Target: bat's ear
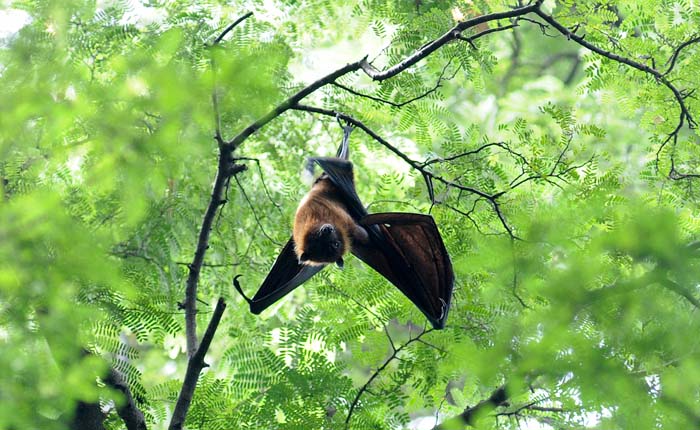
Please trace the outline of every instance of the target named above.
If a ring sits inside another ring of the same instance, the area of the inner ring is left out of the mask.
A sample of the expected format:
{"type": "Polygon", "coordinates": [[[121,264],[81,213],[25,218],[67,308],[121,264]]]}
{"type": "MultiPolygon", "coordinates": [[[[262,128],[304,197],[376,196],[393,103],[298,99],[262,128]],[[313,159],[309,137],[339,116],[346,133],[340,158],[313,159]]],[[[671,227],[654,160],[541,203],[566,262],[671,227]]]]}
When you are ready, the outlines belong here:
{"type": "Polygon", "coordinates": [[[308,261],[310,259],[308,254],[305,252],[299,257],[299,261],[302,262],[308,261]]]}
{"type": "Polygon", "coordinates": [[[339,258],[336,261],[337,266],[341,269],[344,267],[344,262],[342,258],[343,257],[339,258]]]}

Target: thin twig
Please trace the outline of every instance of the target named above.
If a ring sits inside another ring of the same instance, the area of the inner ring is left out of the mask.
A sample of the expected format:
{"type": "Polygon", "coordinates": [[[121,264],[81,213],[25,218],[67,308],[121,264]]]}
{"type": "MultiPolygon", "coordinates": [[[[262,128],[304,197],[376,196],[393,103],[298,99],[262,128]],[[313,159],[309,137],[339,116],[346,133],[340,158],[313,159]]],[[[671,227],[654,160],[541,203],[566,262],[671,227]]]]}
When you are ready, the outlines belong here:
{"type": "Polygon", "coordinates": [[[234,158],[237,160],[252,161],[256,163],[257,168],[264,191],[266,195],[269,200],[280,214],[283,215],[280,204],[273,199],[271,194],[266,184],[260,161],[258,158],[250,157],[240,157],[238,156],[234,158]]]}
{"type": "MultiPolygon", "coordinates": [[[[447,157],[434,158],[426,161],[421,164],[424,167],[437,163],[450,162],[466,156],[471,155],[477,154],[486,149],[490,147],[498,147],[504,149],[508,152],[512,154],[514,153],[512,149],[504,142],[492,142],[483,145],[473,150],[468,151],[447,157]]],[[[522,155],[515,153],[520,157],[522,157],[522,155]]]]}
{"type": "Polygon", "coordinates": [[[520,26],[516,23],[508,25],[491,28],[467,37],[461,35],[457,35],[456,38],[460,40],[465,41],[471,45],[473,49],[477,49],[473,42],[475,40],[486,35],[493,33],[508,30],[520,26]]]}
{"type": "Polygon", "coordinates": [[[447,420],[432,429],[435,430],[440,430],[456,428],[461,428],[465,425],[471,425],[475,424],[475,419],[479,416],[500,406],[507,404],[508,399],[508,395],[505,384],[495,390],[487,399],[483,400],[474,406],[466,408],[462,413],[457,416],[447,420]]]}
{"type": "Polygon", "coordinates": [[[254,216],[256,222],[260,228],[264,236],[274,244],[280,247],[284,245],[273,238],[269,236],[263,227],[259,218],[256,210],[246,192],[244,188],[240,182],[237,177],[234,176],[234,180],[235,180],[237,184],[239,189],[243,195],[251,210],[254,216]]]}
{"type": "Polygon", "coordinates": [[[224,37],[232,30],[238,25],[245,20],[253,15],[253,12],[248,12],[239,18],[223,30],[219,36],[211,43],[214,45],[216,45],[221,42],[224,37]]]}
{"type": "MultiPolygon", "coordinates": [[[[224,141],[221,130],[222,130],[221,123],[221,117],[219,107],[217,88],[218,84],[216,77],[216,66],[213,54],[211,58],[212,68],[214,74],[212,94],[212,103],[214,111],[215,121],[215,138],[220,148],[223,145],[224,141]]],[[[219,44],[227,34],[243,21],[253,15],[253,12],[248,12],[239,18],[227,27],[220,34],[211,44],[211,46],[215,46],[219,44]]]]}
{"type": "Polygon", "coordinates": [[[410,339],[398,348],[394,348],[393,352],[390,356],[370,377],[367,381],[358,391],[350,406],[345,422],[345,428],[349,430],[349,425],[354,411],[363,393],[367,391],[369,386],[386,368],[397,356],[400,352],[413,343],[420,340],[423,336],[435,330],[431,328],[432,329],[425,330],[415,337],[410,339]]]}
{"type": "Polygon", "coordinates": [[[371,95],[362,93],[359,92],[338,82],[333,82],[333,85],[338,87],[354,95],[382,103],[390,105],[394,107],[399,108],[424,98],[438,90],[442,85],[442,81],[448,81],[454,78],[461,68],[461,65],[457,67],[450,77],[446,78],[444,76],[448,67],[449,67],[452,62],[451,58],[443,68],[435,85],[431,88],[420,94],[402,102],[395,102],[371,95]]]}
{"type": "Polygon", "coordinates": [[[663,74],[664,76],[669,74],[675,66],[678,57],[683,49],[693,44],[700,42],[700,37],[695,37],[679,45],[674,51],[671,57],[668,62],[670,63],[667,69],[663,74]]]}
{"type": "Polygon", "coordinates": [[[295,104],[292,109],[306,112],[315,113],[342,119],[362,130],[371,137],[396,155],[413,168],[421,173],[426,180],[426,182],[434,180],[441,183],[449,188],[454,188],[474,194],[488,200],[490,202],[503,226],[511,237],[517,238],[513,231],[506,221],[497,199],[503,195],[506,191],[502,191],[494,194],[489,194],[474,188],[452,181],[446,179],[427,170],[418,162],[412,159],[380,136],[375,132],[360,121],[348,115],[336,111],[299,104],[295,104]]]}

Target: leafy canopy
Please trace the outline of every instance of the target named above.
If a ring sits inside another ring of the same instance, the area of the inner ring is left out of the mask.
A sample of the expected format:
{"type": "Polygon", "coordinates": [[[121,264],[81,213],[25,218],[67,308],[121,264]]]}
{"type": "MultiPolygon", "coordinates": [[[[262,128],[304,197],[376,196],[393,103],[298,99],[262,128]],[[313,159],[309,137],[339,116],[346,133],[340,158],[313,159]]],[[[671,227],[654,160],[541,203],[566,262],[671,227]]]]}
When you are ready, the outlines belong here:
{"type": "Polygon", "coordinates": [[[200,336],[220,295],[229,303],[208,352],[184,426],[191,429],[430,428],[445,420],[445,428],[461,428],[467,421],[485,428],[687,428],[700,426],[700,363],[695,335],[700,329],[698,181],[700,157],[697,134],[700,12],[695,1],[545,1],[534,14],[479,23],[389,79],[374,80],[359,68],[313,91],[301,102],[318,110],[280,108],[286,99],[332,71],[368,56],[378,71],[398,65],[462,21],[514,7],[504,1],[320,2],[282,0],[261,2],[26,0],[6,3],[6,16],[26,18],[26,24],[0,42],[0,369],[0,428],[74,429],[82,405],[97,404],[107,429],[126,428],[118,412],[128,399],[105,375],[120,373],[150,429],[167,428],[187,366],[183,304],[186,283],[217,170],[220,146],[266,115],[273,116],[231,152],[247,169],[228,178],[215,218],[197,283],[200,336]],[[298,178],[307,156],[333,154],[342,134],[334,119],[336,111],[362,123],[373,134],[355,130],[350,141],[359,194],[372,211],[429,212],[436,218],[458,275],[447,329],[428,331],[423,316],[391,284],[352,258],[342,271],[331,267],[257,317],[230,285],[234,274],[252,295],[290,234],[294,208],[309,187],[298,178]],[[248,10],[254,13],[214,44],[225,28],[248,10]]]}

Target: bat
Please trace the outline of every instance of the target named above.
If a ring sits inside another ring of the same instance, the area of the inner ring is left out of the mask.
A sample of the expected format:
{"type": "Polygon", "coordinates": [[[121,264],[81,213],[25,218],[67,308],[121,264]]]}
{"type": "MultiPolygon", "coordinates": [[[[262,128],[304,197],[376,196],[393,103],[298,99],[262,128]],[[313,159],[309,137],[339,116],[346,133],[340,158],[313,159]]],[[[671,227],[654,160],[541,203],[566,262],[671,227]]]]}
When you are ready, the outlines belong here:
{"type": "Polygon", "coordinates": [[[379,273],[396,287],[421,310],[436,330],[444,328],[450,306],[454,277],[451,260],[432,216],[412,213],[368,213],[355,190],[353,166],[349,159],[348,139],[353,127],[344,125],[344,137],[335,157],[317,157],[308,159],[310,168],[317,163],[324,172],[316,179],[308,194],[301,201],[295,215],[292,236],[283,248],[255,296],[251,299],[244,294],[236,278],[233,285],[247,302],[252,313],[258,314],[329,265],[334,263],[343,268],[345,254],[351,253],[379,273]]]}

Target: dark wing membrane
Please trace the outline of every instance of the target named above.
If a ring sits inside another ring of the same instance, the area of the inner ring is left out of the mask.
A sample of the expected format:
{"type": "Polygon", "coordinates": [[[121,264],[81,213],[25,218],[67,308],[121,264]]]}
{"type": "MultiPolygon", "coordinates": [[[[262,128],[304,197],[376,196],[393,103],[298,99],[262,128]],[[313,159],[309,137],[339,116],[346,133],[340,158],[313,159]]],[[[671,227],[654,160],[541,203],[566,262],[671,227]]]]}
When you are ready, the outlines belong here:
{"type": "Polygon", "coordinates": [[[352,163],[346,160],[330,157],[319,157],[310,159],[315,162],[322,168],[325,173],[338,188],[341,193],[350,215],[355,219],[358,220],[367,215],[367,211],[358,196],[355,189],[352,163]]]}
{"type": "Polygon", "coordinates": [[[251,312],[255,314],[259,314],[274,303],[310,278],[324,268],[326,265],[312,266],[299,264],[294,248],[295,244],[291,237],[280,253],[260,288],[255,295],[249,302],[251,312]]]}
{"type": "Polygon", "coordinates": [[[448,315],[454,282],[454,274],[449,256],[433,218],[427,215],[404,213],[382,213],[368,215],[361,219],[360,224],[366,227],[370,236],[369,244],[354,244],[353,254],[377,271],[392,283],[422,311],[435,328],[443,328],[448,315]]]}

